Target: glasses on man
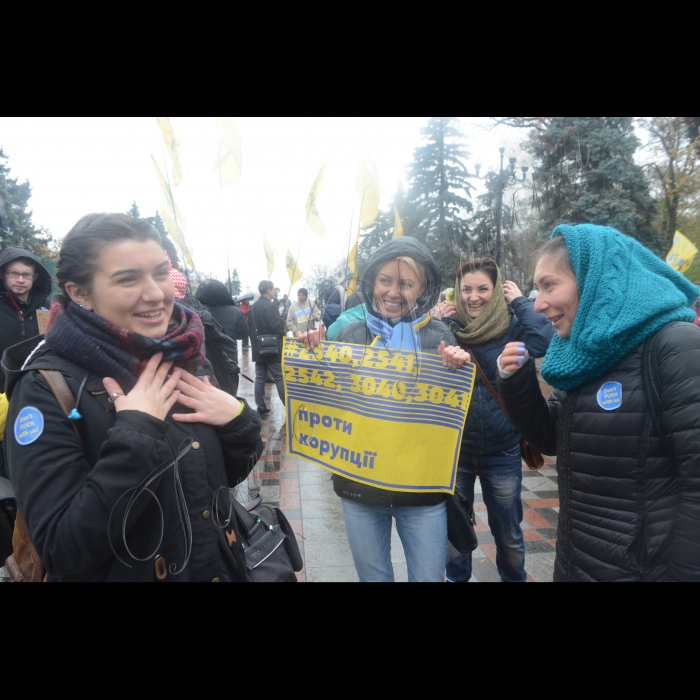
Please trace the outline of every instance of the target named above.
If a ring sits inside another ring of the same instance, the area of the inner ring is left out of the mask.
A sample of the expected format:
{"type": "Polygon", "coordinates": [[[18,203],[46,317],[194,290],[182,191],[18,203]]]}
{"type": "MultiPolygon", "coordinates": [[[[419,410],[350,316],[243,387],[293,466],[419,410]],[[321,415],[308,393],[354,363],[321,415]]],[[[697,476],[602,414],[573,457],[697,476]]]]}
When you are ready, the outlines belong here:
{"type": "Polygon", "coordinates": [[[23,273],[12,271],[5,273],[8,278],[13,280],[17,280],[21,278],[26,280],[30,280],[34,278],[35,273],[23,273]]]}

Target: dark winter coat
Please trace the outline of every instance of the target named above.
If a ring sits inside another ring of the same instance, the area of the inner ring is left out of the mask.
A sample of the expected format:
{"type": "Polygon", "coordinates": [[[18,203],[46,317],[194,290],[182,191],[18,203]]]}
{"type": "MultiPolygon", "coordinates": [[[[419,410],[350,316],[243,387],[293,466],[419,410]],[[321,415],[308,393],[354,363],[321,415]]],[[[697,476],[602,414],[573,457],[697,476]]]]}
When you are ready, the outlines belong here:
{"type": "Polygon", "coordinates": [[[51,276],[39,259],[29,251],[15,248],[7,248],[0,255],[0,268],[13,262],[20,258],[26,258],[35,263],[37,272],[39,276],[34,284],[26,305],[15,298],[24,318],[21,317],[10,299],[11,294],[0,280],[0,359],[6,349],[29,339],[39,336],[39,331],[36,311],[50,308],[47,299],[51,292],[52,286],[51,276]]]}
{"type": "MultiPolygon", "coordinates": [[[[260,418],[246,405],[242,414],[223,428],[176,423],[170,415],[164,422],[137,411],[116,412],[103,387],[102,378],[52,354],[44,345],[23,370],[21,366],[33,343],[27,343],[10,350],[3,359],[10,402],[5,445],[8,468],[32,540],[42,558],[51,582],[156,582],[155,557],[164,557],[168,570],[166,582],[241,582],[247,579],[240,535],[235,524],[224,525],[229,517],[229,490],[248,476],[262,451],[260,418]],[[87,380],[79,400],[83,445],[39,370],[60,370],[76,398],[87,374],[87,380]],[[179,461],[177,483],[172,466],[149,486],[153,494],[139,497],[127,523],[127,542],[134,556],[147,561],[138,563],[125,551],[121,531],[126,505],[134,490],[160,466],[168,465],[187,445],[192,447],[179,461]],[[22,447],[16,438],[15,421],[30,406],[43,414],[43,432],[35,443],[22,447]],[[191,523],[191,555],[186,569],[176,576],[186,559],[185,535],[176,493],[181,488],[186,525],[191,523]]],[[[185,413],[186,409],[177,405],[174,412],[185,413]]]]}
{"type": "Polygon", "coordinates": [[[199,301],[209,310],[216,321],[222,326],[224,333],[236,342],[236,355],[234,359],[238,365],[237,341],[242,340],[248,337],[248,329],[244,314],[236,307],[232,296],[224,284],[214,279],[204,289],[199,296],[199,301]]]}
{"type": "Polygon", "coordinates": [[[555,393],[548,406],[541,393],[533,359],[511,377],[497,383],[517,428],[533,447],[547,455],[557,455],[561,501],[555,579],[560,582],[625,582],[700,581],[700,329],[688,323],[673,323],[662,330],[656,340],[660,370],[663,433],[670,448],[670,454],[656,429],[646,403],[642,370],[643,346],[633,351],[602,377],[571,392],[555,393]],[[604,410],[598,396],[608,382],[622,385],[622,405],[615,410],[604,410]]]}
{"type": "MultiPolygon", "coordinates": [[[[462,453],[476,456],[491,456],[511,450],[520,443],[521,437],[477,375],[469,413],[464,431],[462,453]]],[[[535,312],[533,301],[520,297],[511,304],[514,315],[509,329],[503,337],[480,346],[461,346],[472,353],[495,389],[498,371],[497,361],[508,343],[523,342],[532,356],[536,358],[544,357],[554,335],[554,329],[545,316],[535,312]]],[[[455,335],[461,327],[452,320],[451,327],[455,335]]]]}
{"type": "Polygon", "coordinates": [[[253,362],[261,362],[265,364],[276,364],[281,363],[282,344],[286,326],[286,320],[280,316],[278,302],[274,302],[263,296],[250,309],[249,319],[251,341],[253,353],[253,362]],[[279,337],[280,354],[275,357],[260,358],[258,337],[263,335],[275,335],[279,337]]]}
{"type": "MultiPolygon", "coordinates": [[[[434,306],[440,291],[440,273],[433,258],[424,246],[413,238],[401,238],[384,245],[371,261],[365,273],[363,287],[364,298],[371,299],[374,281],[379,270],[385,263],[403,256],[411,258],[425,266],[428,277],[427,290],[418,302],[417,317],[424,315],[434,306]]],[[[440,494],[421,494],[384,491],[334,475],[333,480],[335,492],[339,497],[356,501],[364,505],[384,507],[430,507],[442,503],[446,498],[440,494]]],[[[439,321],[431,320],[429,324],[418,332],[422,352],[435,353],[443,341],[447,347],[458,345],[448,326],[439,321]]],[[[346,326],[338,335],[337,342],[371,346],[376,337],[368,328],[365,322],[358,322],[346,326]]]]}
{"type": "Polygon", "coordinates": [[[326,291],[324,298],[324,310],[322,320],[326,328],[328,328],[335,323],[344,311],[344,300],[345,294],[342,287],[335,287],[326,291]]]}

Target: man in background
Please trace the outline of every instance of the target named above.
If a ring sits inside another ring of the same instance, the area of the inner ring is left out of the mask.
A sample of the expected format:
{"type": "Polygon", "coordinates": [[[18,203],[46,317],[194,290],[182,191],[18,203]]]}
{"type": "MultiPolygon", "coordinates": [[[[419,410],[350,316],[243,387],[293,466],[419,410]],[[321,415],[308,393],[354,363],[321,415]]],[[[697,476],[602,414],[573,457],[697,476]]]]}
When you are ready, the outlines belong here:
{"type": "Polygon", "coordinates": [[[316,323],[320,321],[321,317],[321,313],[317,305],[309,303],[309,291],[303,288],[298,291],[298,301],[293,304],[289,310],[287,318],[287,327],[296,338],[297,332],[306,333],[316,329],[316,323]]]}
{"type": "Polygon", "coordinates": [[[15,248],[7,248],[0,255],[0,358],[7,349],[24,341],[40,335],[37,316],[37,310],[48,310],[49,304],[47,297],[51,294],[52,282],[50,274],[36,256],[27,250],[15,248]]]}
{"type": "Polygon", "coordinates": [[[260,299],[250,308],[249,322],[253,355],[253,360],[256,364],[255,398],[259,415],[264,416],[270,414],[270,410],[266,404],[265,393],[267,375],[269,371],[277,387],[279,397],[284,405],[285,401],[284,384],[281,365],[282,357],[282,343],[286,326],[285,319],[280,316],[277,303],[277,293],[273,283],[269,281],[262,281],[259,286],[260,299]],[[261,337],[273,339],[261,344],[261,337]]]}

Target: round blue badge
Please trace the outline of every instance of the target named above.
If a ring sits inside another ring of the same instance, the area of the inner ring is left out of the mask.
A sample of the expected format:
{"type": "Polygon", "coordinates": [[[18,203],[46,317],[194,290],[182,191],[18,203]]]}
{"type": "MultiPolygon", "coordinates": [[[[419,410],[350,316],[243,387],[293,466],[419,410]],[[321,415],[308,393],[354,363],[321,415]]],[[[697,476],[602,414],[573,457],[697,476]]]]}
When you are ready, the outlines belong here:
{"type": "Polygon", "coordinates": [[[21,446],[27,446],[32,444],[38,440],[44,432],[45,422],[43,414],[36,407],[27,407],[22,409],[15,423],[14,430],[16,442],[21,446]]]}
{"type": "Polygon", "coordinates": [[[605,385],[601,388],[598,394],[598,402],[601,408],[607,411],[613,411],[619,409],[622,405],[623,393],[621,384],[613,382],[605,385]]]}

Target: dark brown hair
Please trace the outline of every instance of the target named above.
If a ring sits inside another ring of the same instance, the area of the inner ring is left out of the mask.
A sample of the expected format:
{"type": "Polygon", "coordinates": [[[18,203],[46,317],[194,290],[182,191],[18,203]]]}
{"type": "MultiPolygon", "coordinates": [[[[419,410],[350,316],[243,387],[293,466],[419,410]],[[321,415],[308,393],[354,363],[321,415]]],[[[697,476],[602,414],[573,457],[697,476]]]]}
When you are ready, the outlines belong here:
{"type": "Polygon", "coordinates": [[[538,256],[538,260],[549,256],[562,270],[576,278],[577,276],[572,263],[565,238],[562,236],[557,236],[545,244],[540,250],[538,256]]]}
{"type": "Polygon", "coordinates": [[[469,261],[463,265],[458,272],[458,286],[461,287],[462,280],[465,275],[482,272],[489,276],[495,288],[497,284],[499,270],[495,262],[489,258],[482,258],[469,261]]]}
{"type": "Polygon", "coordinates": [[[107,246],[127,240],[140,242],[153,241],[162,247],[161,238],[153,226],[146,221],[123,214],[91,214],[84,217],[76,224],[63,241],[56,273],[60,290],[55,299],[66,306],[70,300],[66,292],[66,284],[71,282],[90,291],[102,249],[107,246]]]}

